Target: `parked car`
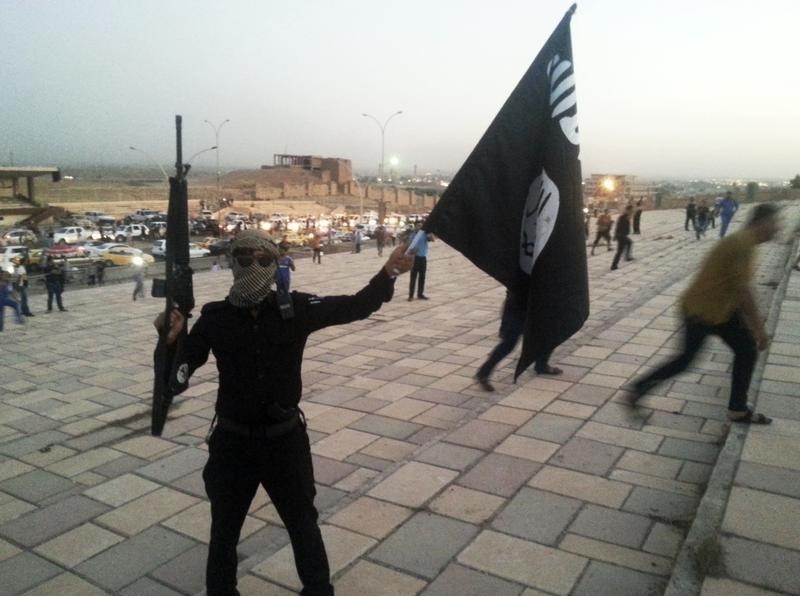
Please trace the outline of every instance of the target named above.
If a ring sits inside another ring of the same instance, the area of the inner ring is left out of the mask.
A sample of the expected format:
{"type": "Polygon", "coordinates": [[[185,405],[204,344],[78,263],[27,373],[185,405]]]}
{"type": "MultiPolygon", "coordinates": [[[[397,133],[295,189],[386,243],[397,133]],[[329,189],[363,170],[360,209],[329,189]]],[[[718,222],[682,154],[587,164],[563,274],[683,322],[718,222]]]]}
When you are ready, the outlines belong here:
{"type": "Polygon", "coordinates": [[[152,264],[156,261],[151,255],[144,253],[141,250],[125,246],[123,247],[115,247],[110,249],[103,254],[102,258],[106,266],[139,266],[152,264]]]}
{"type": "Polygon", "coordinates": [[[29,251],[28,247],[21,245],[8,245],[10,246],[0,247],[0,269],[4,270],[8,272],[13,272],[15,266],[19,261],[20,258],[29,251]]]}
{"type": "Polygon", "coordinates": [[[148,217],[155,216],[159,214],[157,211],[149,209],[138,209],[132,214],[127,217],[128,220],[135,223],[140,223],[146,221],[148,217]]]}
{"type": "Polygon", "coordinates": [[[74,258],[87,256],[82,246],[65,243],[57,243],[51,247],[44,249],[45,256],[52,256],[55,258],[74,258]]]}
{"type": "MultiPolygon", "coordinates": [[[[159,257],[166,257],[166,240],[156,240],[151,247],[151,255],[159,257]]],[[[194,258],[208,256],[211,252],[207,249],[199,246],[195,243],[189,243],[189,257],[194,258]]]]}
{"type": "Polygon", "coordinates": [[[84,240],[88,240],[92,239],[92,230],[90,230],[80,226],[71,226],[55,229],[53,236],[53,243],[76,243],[84,240]]]}
{"type": "Polygon", "coordinates": [[[212,244],[207,247],[209,251],[211,256],[215,256],[224,255],[228,253],[231,241],[227,239],[219,239],[212,244]]]}
{"type": "Polygon", "coordinates": [[[28,243],[33,243],[38,240],[36,235],[31,230],[25,229],[11,229],[2,236],[3,240],[13,243],[15,245],[22,245],[28,243]]]}
{"type": "Polygon", "coordinates": [[[96,246],[95,249],[100,257],[110,250],[114,248],[122,247],[127,248],[133,248],[123,243],[111,242],[106,242],[96,246]]]}
{"type": "Polygon", "coordinates": [[[121,242],[125,241],[129,238],[147,238],[149,235],[149,230],[145,224],[129,224],[118,228],[114,232],[114,237],[117,242],[121,242]]]}

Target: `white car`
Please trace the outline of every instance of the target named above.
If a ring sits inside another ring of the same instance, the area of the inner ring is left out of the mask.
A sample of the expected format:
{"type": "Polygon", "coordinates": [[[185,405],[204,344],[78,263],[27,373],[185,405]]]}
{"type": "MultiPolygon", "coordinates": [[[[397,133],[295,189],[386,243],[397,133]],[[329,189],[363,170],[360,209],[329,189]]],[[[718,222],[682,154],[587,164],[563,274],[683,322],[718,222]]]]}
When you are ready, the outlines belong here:
{"type": "Polygon", "coordinates": [[[9,273],[13,273],[17,260],[28,253],[28,247],[19,245],[8,245],[10,246],[0,247],[0,269],[9,273]]]}
{"type": "Polygon", "coordinates": [[[71,226],[55,229],[53,237],[53,243],[58,243],[62,242],[69,243],[76,243],[85,240],[91,240],[92,238],[93,231],[79,226],[71,226]]]}
{"type": "Polygon", "coordinates": [[[125,241],[128,237],[133,238],[146,238],[149,234],[149,230],[147,226],[143,224],[129,224],[116,229],[114,232],[114,238],[119,242],[125,241]]]}
{"type": "Polygon", "coordinates": [[[11,229],[3,235],[3,239],[16,245],[23,244],[27,242],[36,242],[37,238],[35,234],[31,230],[25,229],[11,229]]]}
{"type": "MultiPolygon", "coordinates": [[[[210,250],[201,247],[195,243],[189,243],[189,257],[192,258],[202,257],[210,255],[210,250]]],[[[153,256],[166,257],[166,240],[156,240],[151,247],[151,253],[153,256]]]]}

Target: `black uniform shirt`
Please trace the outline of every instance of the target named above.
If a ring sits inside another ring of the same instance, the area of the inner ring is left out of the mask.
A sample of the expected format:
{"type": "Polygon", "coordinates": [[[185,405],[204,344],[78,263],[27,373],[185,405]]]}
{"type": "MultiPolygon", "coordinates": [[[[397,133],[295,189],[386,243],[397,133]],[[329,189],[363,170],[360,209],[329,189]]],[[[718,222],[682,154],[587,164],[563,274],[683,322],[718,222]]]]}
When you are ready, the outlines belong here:
{"type": "Polygon", "coordinates": [[[312,332],[328,326],[347,323],[366,318],[392,298],[395,280],[382,269],[366,286],[354,295],[320,297],[292,291],[295,318],[283,320],[272,295],[263,301],[254,317],[250,309],[236,307],[226,300],[207,304],[186,338],[182,360],[188,364],[189,374],[205,363],[210,350],[215,356],[219,373],[219,387],[216,408],[218,415],[244,424],[263,424],[272,422],[266,411],[270,403],[274,402],[285,408],[297,406],[302,392],[301,369],[303,352],[307,338],[312,332]]]}

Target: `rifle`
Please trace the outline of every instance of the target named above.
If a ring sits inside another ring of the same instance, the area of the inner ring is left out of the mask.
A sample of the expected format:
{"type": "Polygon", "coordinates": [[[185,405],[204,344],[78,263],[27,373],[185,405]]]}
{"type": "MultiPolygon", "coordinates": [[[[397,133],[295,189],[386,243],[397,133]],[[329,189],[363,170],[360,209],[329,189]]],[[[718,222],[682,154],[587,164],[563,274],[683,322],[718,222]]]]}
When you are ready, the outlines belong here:
{"type": "Polygon", "coordinates": [[[192,270],[189,264],[188,194],[186,178],[190,165],[182,163],[182,116],[175,115],[177,144],[176,175],[169,178],[170,190],[167,217],[165,279],[153,279],[152,296],[166,298],[164,327],[159,330],[159,338],[154,354],[154,383],[151,426],[151,435],[161,436],[173,397],[185,389],[188,381],[186,369],[181,369],[183,346],[187,333],[186,324],[173,345],[167,345],[166,340],[171,311],[177,308],[185,318],[187,325],[194,305],[192,270]]]}

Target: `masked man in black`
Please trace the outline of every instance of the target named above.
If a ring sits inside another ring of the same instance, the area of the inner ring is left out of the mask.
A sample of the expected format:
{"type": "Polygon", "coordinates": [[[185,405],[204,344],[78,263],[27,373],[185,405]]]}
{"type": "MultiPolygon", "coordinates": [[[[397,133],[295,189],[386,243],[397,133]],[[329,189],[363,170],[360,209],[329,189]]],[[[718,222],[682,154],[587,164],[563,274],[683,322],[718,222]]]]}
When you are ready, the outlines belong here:
{"type": "MultiPolygon", "coordinates": [[[[272,290],[279,256],[278,248],[263,231],[250,230],[239,232],[231,246],[233,285],[226,300],[206,304],[185,340],[178,377],[187,377],[206,362],[210,350],[214,354],[219,372],[219,386],[216,407],[216,426],[209,438],[209,459],[202,474],[211,506],[212,523],[206,574],[208,596],[236,595],[237,548],[244,519],[260,483],[264,487],[288,531],[304,596],[327,596],[333,594],[327,557],[317,520],[319,515],[314,505],[315,488],[310,447],[304,419],[298,405],[302,392],[301,369],[303,352],[308,335],[322,328],[366,318],[392,298],[396,275],[409,271],[414,257],[404,255],[406,246],[397,247],[379,272],[356,295],[320,297],[298,292],[284,294],[272,290]]],[[[186,322],[177,309],[170,314],[167,343],[173,343],[186,322]]],[[[160,314],[155,327],[164,328],[164,317],[160,314]]]]}

